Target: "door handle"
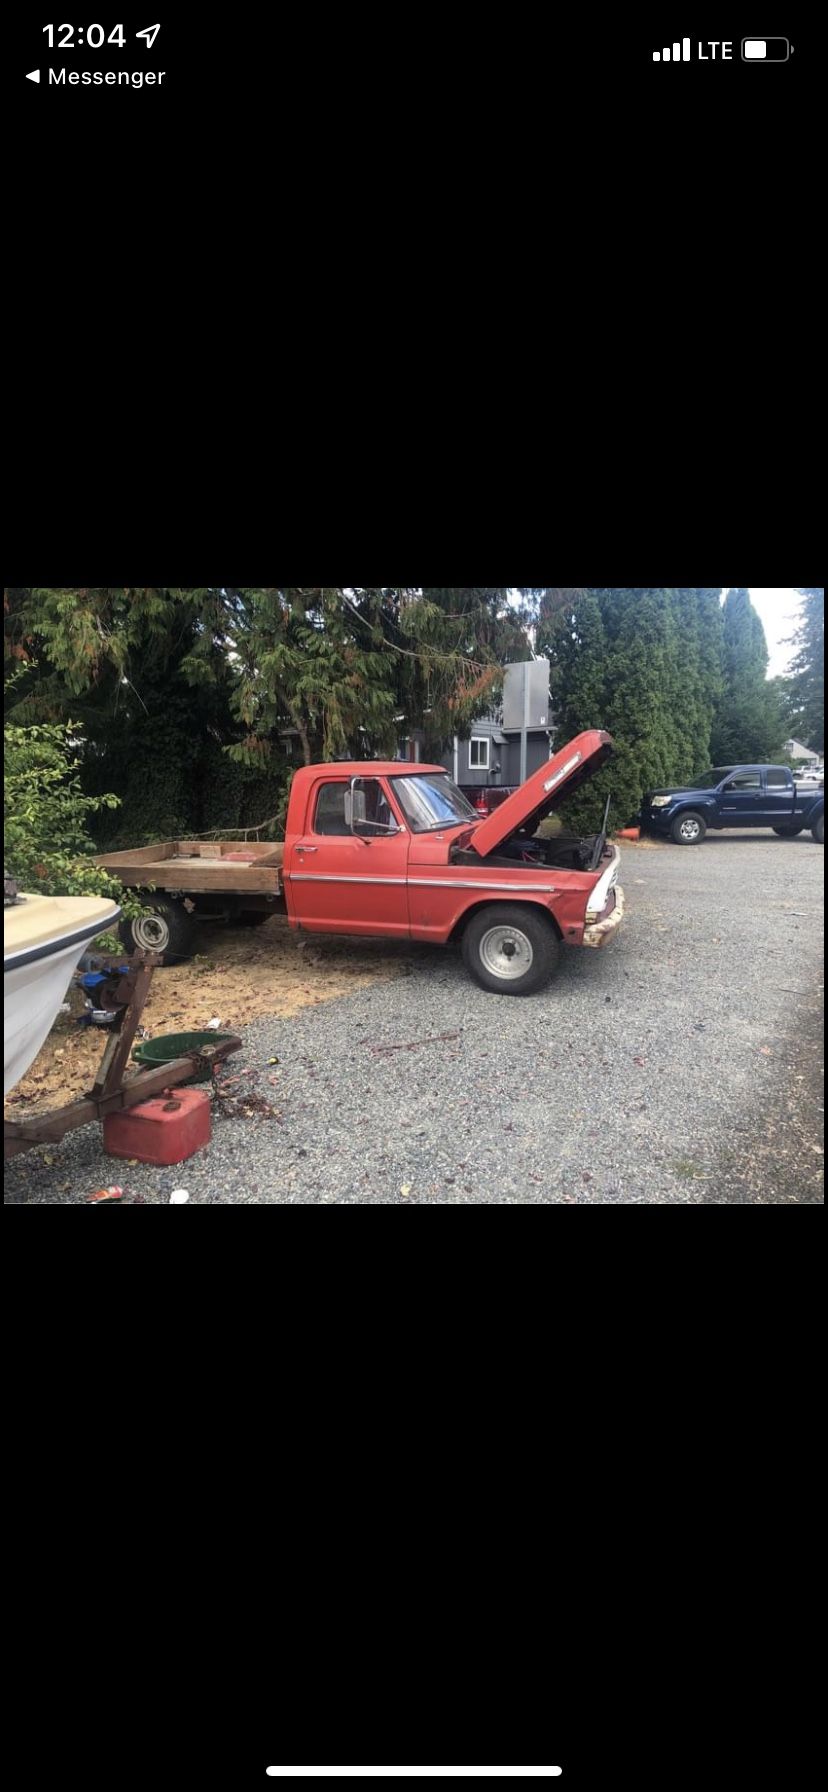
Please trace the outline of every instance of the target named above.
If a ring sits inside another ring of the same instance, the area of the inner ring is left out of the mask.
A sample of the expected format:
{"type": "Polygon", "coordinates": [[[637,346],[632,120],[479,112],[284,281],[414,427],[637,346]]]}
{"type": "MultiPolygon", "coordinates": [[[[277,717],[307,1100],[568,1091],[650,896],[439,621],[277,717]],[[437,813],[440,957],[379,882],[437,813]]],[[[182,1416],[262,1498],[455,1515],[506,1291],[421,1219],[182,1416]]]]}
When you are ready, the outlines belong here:
{"type": "Polygon", "coordinates": [[[308,846],[298,845],[296,849],[297,853],[314,853],[319,850],[314,846],[308,846]]]}

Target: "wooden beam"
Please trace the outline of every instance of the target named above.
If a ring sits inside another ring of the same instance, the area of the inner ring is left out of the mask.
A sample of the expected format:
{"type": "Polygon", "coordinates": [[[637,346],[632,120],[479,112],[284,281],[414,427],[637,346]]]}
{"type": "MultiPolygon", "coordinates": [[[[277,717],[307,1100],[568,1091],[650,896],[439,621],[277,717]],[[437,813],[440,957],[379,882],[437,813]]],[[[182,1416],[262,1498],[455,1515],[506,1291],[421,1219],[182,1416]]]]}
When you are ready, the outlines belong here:
{"type": "Polygon", "coordinates": [[[134,848],[95,856],[92,862],[105,869],[111,867],[117,871],[122,865],[162,860],[172,857],[177,848],[177,841],[155,843],[142,848],[134,848]]]}

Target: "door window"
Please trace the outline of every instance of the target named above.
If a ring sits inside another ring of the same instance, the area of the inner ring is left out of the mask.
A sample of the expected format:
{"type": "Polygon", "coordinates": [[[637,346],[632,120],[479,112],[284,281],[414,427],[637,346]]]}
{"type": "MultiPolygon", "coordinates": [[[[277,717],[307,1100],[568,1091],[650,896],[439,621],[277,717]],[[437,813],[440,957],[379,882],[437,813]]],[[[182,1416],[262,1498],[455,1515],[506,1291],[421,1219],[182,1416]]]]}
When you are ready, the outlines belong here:
{"type": "Polygon", "coordinates": [[[343,835],[351,833],[345,819],[345,797],[349,787],[345,782],[322,784],[318,793],[313,830],[316,834],[331,835],[343,835]]]}
{"type": "Polygon", "coordinates": [[[789,789],[790,787],[786,773],[780,769],[770,769],[766,775],[766,779],[768,788],[780,788],[789,789]]]}
{"type": "MultiPolygon", "coordinates": [[[[396,831],[398,825],[379,779],[367,777],[357,780],[353,794],[353,821],[363,833],[387,833],[396,831]]],[[[337,836],[351,835],[351,782],[338,781],[321,785],[318,795],[313,830],[317,834],[337,836]]]]}
{"type": "Polygon", "coordinates": [[[761,779],[759,773],[744,773],[733,778],[724,786],[725,792],[736,791],[757,790],[761,789],[761,779]]]}

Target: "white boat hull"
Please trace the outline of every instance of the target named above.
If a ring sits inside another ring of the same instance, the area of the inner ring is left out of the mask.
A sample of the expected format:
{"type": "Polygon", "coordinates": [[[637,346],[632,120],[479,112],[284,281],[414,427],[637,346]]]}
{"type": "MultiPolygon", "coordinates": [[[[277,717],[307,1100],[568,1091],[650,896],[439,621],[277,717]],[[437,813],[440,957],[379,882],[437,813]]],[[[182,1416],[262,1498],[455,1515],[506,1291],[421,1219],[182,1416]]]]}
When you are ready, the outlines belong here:
{"type": "MultiPolygon", "coordinates": [[[[65,929],[66,938],[57,937],[37,946],[35,955],[21,948],[13,956],[24,961],[16,963],[7,956],[4,965],[4,1098],[23,1076],[39,1052],[53,1024],[75,969],[94,935],[102,932],[118,918],[121,910],[111,904],[107,913],[95,915],[91,922],[78,915],[76,925],[65,929]]],[[[78,908],[87,910],[104,906],[78,899],[78,908]]],[[[66,899],[67,908],[72,899],[66,899]]]]}

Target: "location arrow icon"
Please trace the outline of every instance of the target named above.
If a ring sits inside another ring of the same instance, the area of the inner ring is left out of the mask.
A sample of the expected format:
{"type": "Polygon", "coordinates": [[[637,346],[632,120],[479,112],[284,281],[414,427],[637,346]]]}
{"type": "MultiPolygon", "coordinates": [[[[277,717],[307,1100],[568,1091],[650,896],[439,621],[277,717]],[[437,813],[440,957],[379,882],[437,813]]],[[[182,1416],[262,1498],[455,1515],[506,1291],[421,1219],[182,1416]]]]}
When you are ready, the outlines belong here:
{"type": "Polygon", "coordinates": [[[40,69],[27,73],[25,78],[36,83],[40,83],[41,76],[40,73],[40,69]]]}

